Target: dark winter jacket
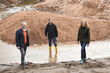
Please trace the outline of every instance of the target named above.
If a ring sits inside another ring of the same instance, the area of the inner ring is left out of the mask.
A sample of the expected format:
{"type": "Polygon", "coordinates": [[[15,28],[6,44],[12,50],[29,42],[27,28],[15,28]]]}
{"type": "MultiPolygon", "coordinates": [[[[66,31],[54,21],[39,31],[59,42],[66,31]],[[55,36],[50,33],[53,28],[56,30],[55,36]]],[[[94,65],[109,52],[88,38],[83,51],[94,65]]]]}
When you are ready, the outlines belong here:
{"type": "Polygon", "coordinates": [[[48,23],[45,30],[45,36],[49,36],[47,37],[50,38],[58,37],[58,33],[56,25],[52,23],[53,24],[48,23]]]}
{"type": "Polygon", "coordinates": [[[16,46],[22,48],[24,47],[24,45],[30,46],[29,45],[29,36],[27,31],[26,30],[27,36],[27,43],[26,44],[24,43],[24,39],[23,30],[22,29],[18,29],[16,32],[16,46]]]}
{"type": "Polygon", "coordinates": [[[77,40],[81,42],[87,42],[89,45],[90,41],[90,29],[89,28],[85,26],[86,27],[81,26],[79,29],[78,34],[78,39],[77,40]]]}

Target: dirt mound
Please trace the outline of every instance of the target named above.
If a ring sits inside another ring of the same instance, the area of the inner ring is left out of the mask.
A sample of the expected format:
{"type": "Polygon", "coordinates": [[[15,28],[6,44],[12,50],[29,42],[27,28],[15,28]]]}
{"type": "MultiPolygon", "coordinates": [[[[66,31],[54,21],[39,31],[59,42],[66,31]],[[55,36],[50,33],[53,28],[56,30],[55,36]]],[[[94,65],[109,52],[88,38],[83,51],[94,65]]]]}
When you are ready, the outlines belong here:
{"type": "MultiPolygon", "coordinates": [[[[43,44],[47,43],[47,41],[44,35],[44,33],[45,27],[48,22],[48,19],[51,18],[52,18],[54,23],[57,25],[59,33],[59,42],[62,43],[69,42],[73,42],[77,40],[77,33],[80,22],[82,19],[73,18],[59,15],[58,14],[54,14],[46,12],[30,11],[22,11],[24,12],[17,13],[1,21],[0,22],[0,37],[3,41],[11,43],[15,43],[15,33],[18,28],[19,28],[19,24],[23,21],[27,21],[30,26],[31,24],[29,31],[30,36],[31,44],[43,44]]],[[[109,26],[110,21],[102,20],[91,19],[87,19],[88,23],[90,24],[91,32],[91,40],[99,40],[108,39],[110,38],[110,34],[109,29],[110,31],[110,24],[109,26]]]]}
{"type": "Polygon", "coordinates": [[[51,0],[51,1],[50,0],[47,0],[44,2],[35,5],[36,8],[39,9],[40,11],[46,11],[47,12],[61,13],[62,14],[63,13],[64,14],[65,12],[70,6],[72,9],[71,10],[73,9],[73,5],[75,4],[76,5],[76,3],[79,3],[79,1],[75,0],[72,1],[71,0],[68,0],[68,3],[66,2],[66,0],[51,0]],[[69,5],[67,6],[67,4],[69,5]],[[68,8],[67,7],[68,7],[68,8]]]}
{"type": "MultiPolygon", "coordinates": [[[[2,40],[5,41],[13,43],[15,43],[15,38],[14,40],[15,34],[15,32],[18,27],[19,29],[19,25],[17,24],[19,24],[23,21],[27,21],[31,26],[29,30],[30,30],[30,36],[31,44],[35,44],[33,43],[39,44],[46,43],[46,39],[44,35],[44,33],[45,27],[48,22],[48,19],[51,18],[52,18],[55,24],[57,24],[60,36],[59,34],[59,36],[60,40],[59,38],[60,42],[64,42],[68,40],[71,40],[71,37],[73,40],[73,36],[69,36],[67,35],[75,34],[78,32],[70,33],[68,33],[73,31],[71,30],[67,30],[71,28],[71,27],[75,28],[73,27],[77,27],[77,25],[70,25],[75,23],[71,21],[75,20],[68,17],[64,17],[59,15],[48,13],[39,12],[35,11],[26,11],[18,13],[17,13],[9,17],[2,21],[0,21],[0,29],[1,27],[0,32],[1,30],[0,35],[2,40]],[[62,31],[63,29],[63,33],[62,31]]],[[[76,30],[74,29],[76,32],[77,30],[76,28],[76,30]]]]}
{"type": "Polygon", "coordinates": [[[72,16],[75,17],[73,16],[78,17],[89,17],[98,15],[97,18],[102,18],[101,14],[102,15],[103,15],[107,12],[104,12],[104,10],[107,10],[109,2],[106,0],[94,0],[96,1],[92,0],[46,0],[45,2],[41,3],[35,5],[35,7],[42,11],[52,12],[57,13],[64,14],[68,16],[72,16]]]}

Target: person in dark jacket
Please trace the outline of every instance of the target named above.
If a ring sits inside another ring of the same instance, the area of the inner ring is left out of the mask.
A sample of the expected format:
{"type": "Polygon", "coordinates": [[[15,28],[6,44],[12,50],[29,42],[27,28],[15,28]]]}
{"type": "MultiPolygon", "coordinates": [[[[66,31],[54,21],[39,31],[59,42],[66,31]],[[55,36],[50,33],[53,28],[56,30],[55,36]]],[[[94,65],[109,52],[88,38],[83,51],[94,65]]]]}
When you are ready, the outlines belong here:
{"type": "Polygon", "coordinates": [[[28,32],[26,28],[27,24],[26,22],[22,22],[21,26],[23,26],[21,28],[16,31],[16,47],[20,50],[21,54],[21,65],[24,69],[25,59],[25,58],[27,47],[29,47],[29,37],[28,32]]]}
{"type": "Polygon", "coordinates": [[[78,36],[78,44],[80,41],[81,47],[81,63],[87,62],[86,61],[86,48],[85,50],[86,45],[89,46],[90,42],[90,30],[87,24],[87,22],[83,21],[82,23],[81,21],[81,26],[79,27],[78,36]]]}
{"type": "Polygon", "coordinates": [[[52,58],[52,54],[51,56],[52,52],[52,43],[54,43],[56,55],[57,57],[57,50],[58,52],[57,43],[58,31],[56,25],[54,24],[53,23],[49,18],[49,22],[46,26],[45,31],[45,35],[48,39],[49,45],[49,58],[52,58]]]}

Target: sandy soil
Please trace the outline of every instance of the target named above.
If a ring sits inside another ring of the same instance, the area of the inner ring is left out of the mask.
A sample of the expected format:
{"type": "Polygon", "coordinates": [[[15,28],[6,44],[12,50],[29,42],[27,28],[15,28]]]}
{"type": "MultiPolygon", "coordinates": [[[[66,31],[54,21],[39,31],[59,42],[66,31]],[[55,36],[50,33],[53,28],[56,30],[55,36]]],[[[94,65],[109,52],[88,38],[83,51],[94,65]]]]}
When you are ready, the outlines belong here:
{"type": "MultiPolygon", "coordinates": [[[[35,5],[35,7],[39,8],[39,10],[44,11],[57,13],[62,14],[69,16],[76,17],[91,17],[92,19],[92,16],[95,16],[99,14],[100,15],[96,18],[100,18],[104,19],[103,15],[104,16],[109,15],[108,12],[109,13],[108,11],[110,10],[106,7],[109,7],[109,0],[94,0],[96,1],[92,0],[46,0],[46,1],[35,5]],[[108,13],[106,13],[104,10],[107,10],[108,13]]],[[[108,16],[106,17],[104,18],[106,18],[110,17],[108,16]]]]}
{"type": "MultiPolygon", "coordinates": [[[[46,24],[48,23],[48,19],[51,18],[52,18],[54,23],[55,23],[58,28],[59,34],[59,42],[62,43],[71,42],[75,42],[77,39],[77,34],[80,23],[82,19],[83,18],[75,18],[64,16],[57,14],[55,14],[47,12],[31,11],[24,11],[16,13],[9,17],[1,21],[0,22],[0,39],[6,42],[11,43],[15,43],[15,33],[16,31],[19,27],[21,22],[23,21],[27,21],[28,25],[30,25],[29,32],[31,44],[43,44],[47,43],[46,37],[45,37],[44,33],[46,24]],[[11,32],[8,32],[9,31],[11,32]]],[[[108,20],[103,20],[91,19],[87,19],[87,20],[89,24],[89,26],[91,30],[91,40],[103,40],[108,39],[110,38],[110,34],[109,29],[110,31],[110,24],[109,26],[110,21],[108,20]],[[99,36],[96,36],[97,35],[99,36]]]]}

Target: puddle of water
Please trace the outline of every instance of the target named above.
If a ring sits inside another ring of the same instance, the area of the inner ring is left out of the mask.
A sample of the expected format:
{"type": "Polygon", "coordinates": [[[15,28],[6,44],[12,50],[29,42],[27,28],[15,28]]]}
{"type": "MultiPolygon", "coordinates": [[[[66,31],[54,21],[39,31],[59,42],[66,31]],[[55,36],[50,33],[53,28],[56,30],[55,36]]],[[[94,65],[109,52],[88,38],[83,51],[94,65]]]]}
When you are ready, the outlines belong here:
{"type": "MultiPolygon", "coordinates": [[[[73,60],[77,61],[80,60],[80,45],[76,44],[72,45],[65,45],[67,44],[63,45],[64,44],[58,46],[58,56],[56,57],[51,58],[55,61],[57,60],[57,62],[67,61],[71,61],[73,60]]],[[[18,49],[13,45],[9,45],[5,43],[1,42],[0,43],[0,64],[4,64],[15,63],[20,63],[20,53],[18,49]]],[[[110,41],[99,41],[97,42],[92,42],[89,47],[86,48],[87,56],[89,58],[96,59],[94,58],[99,58],[110,57],[110,41]]],[[[49,56],[48,49],[48,45],[43,45],[45,46],[36,47],[32,47],[28,48],[27,52],[26,59],[27,62],[40,63],[48,63],[50,61],[49,56]]],[[[53,48],[53,53],[54,51],[54,46],[53,48]]],[[[54,57],[54,54],[53,55],[54,57]]]]}

